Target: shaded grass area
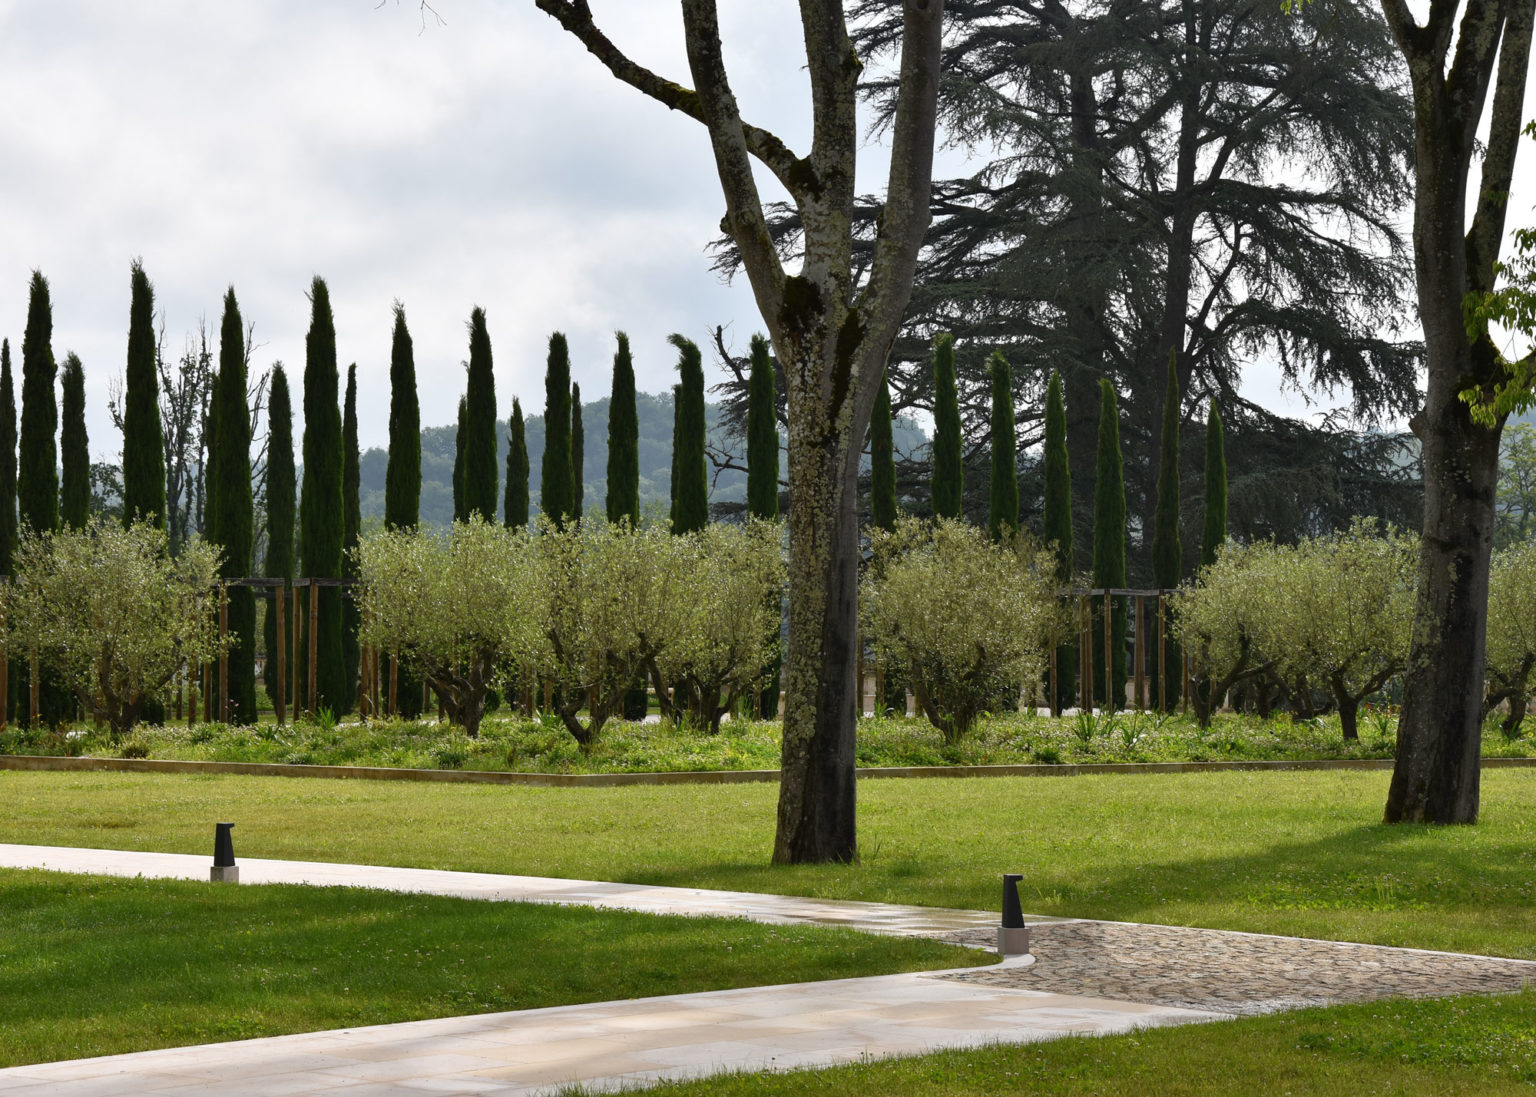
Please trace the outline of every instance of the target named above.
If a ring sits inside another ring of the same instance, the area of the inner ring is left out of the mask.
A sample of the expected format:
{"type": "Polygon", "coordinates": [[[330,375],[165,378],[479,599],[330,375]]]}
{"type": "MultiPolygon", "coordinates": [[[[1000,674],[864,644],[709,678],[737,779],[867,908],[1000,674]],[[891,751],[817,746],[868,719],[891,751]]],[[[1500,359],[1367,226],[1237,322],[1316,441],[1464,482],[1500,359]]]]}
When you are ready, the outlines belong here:
{"type": "Polygon", "coordinates": [[[0,870],[0,1066],[359,1025],[675,993],[972,965],[986,960],[986,954],[925,940],[881,938],[836,928],[765,926],[731,919],[661,917],[621,912],[394,894],[363,889],[286,886],[247,887],[0,870]]]}
{"type": "Polygon", "coordinates": [[[1079,1037],[1028,1046],[947,1052],[902,1060],[862,1063],[833,1069],[720,1077],[648,1090],[660,1097],[753,1097],[808,1093],[836,1093],[850,1097],[898,1097],[905,1094],[974,1097],[1012,1094],[1188,1097],[1239,1094],[1306,1094],[1318,1097],[1357,1097],[1361,1094],[1454,1095],[1529,1094],[1536,1083],[1536,990],[1513,996],[1379,1002],[1098,1038],[1079,1037]]]}
{"type": "Polygon", "coordinates": [[[1207,927],[1536,958],[1536,771],[1498,770],[1483,774],[1482,822],[1474,827],[1383,826],[1380,822],[1389,773],[1230,773],[862,782],[860,796],[860,863],[840,866],[770,866],[777,789],[771,784],[565,789],[150,774],[0,773],[0,841],[208,854],[215,820],[235,821],[236,855],[401,865],[703,887],[997,910],[1001,871],[1021,872],[1023,908],[1036,913],[1207,927]]]}
{"type": "MultiPolygon", "coordinates": [[[[0,731],[0,753],[121,755],[186,760],[569,773],[778,769],[781,745],[780,724],[729,720],[715,736],[668,724],[608,723],[595,747],[584,752],[556,720],[526,721],[503,716],[487,718],[477,739],[442,724],[388,720],[338,725],[302,723],[280,727],[270,722],[244,727],[220,725],[140,727],[126,743],[112,743],[105,734],[85,726],[68,731],[15,728],[0,731]]],[[[1297,720],[1225,714],[1204,730],[1190,717],[1138,713],[1056,718],[1018,714],[986,717],[962,743],[947,747],[925,719],[873,717],[859,723],[857,759],[861,766],[912,766],[1391,758],[1395,742],[1395,716],[1384,710],[1362,716],[1360,740],[1344,741],[1336,717],[1297,720]]],[[[1483,737],[1484,756],[1536,757],[1536,737],[1510,739],[1491,729],[1483,737]]]]}

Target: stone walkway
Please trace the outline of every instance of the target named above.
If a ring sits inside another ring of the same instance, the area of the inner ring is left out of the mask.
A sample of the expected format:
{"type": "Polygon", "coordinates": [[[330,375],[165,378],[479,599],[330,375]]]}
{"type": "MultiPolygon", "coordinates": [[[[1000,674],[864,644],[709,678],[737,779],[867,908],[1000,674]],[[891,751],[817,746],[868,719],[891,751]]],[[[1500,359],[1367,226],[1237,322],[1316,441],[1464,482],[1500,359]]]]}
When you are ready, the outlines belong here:
{"type": "MultiPolygon", "coordinates": [[[[33,1097],[200,1097],[253,1095],[516,1094],[554,1092],[575,1082],[604,1091],[725,1070],[785,1069],[999,1042],[1023,1043],[1075,1033],[1104,1034],[1313,1005],[1388,997],[1507,992],[1536,984],[1536,962],[1206,930],[1027,916],[1034,955],[983,968],[767,987],[415,1022],[0,1069],[0,1094],[33,1097]]],[[[357,886],[485,899],[600,906],[664,914],[737,916],[776,924],[835,924],[867,931],[992,946],[997,916],[993,913],[547,878],[242,858],[241,882],[357,886]]],[[[211,858],[185,855],[0,844],[0,867],[207,880],[211,858]]]]}

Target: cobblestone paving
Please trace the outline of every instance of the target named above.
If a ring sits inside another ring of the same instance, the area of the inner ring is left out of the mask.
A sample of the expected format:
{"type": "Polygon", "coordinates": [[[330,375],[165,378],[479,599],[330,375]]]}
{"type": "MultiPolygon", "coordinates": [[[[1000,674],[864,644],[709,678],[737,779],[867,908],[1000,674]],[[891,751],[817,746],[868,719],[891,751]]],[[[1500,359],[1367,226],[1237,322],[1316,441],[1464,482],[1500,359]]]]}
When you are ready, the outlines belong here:
{"type": "MultiPolygon", "coordinates": [[[[1189,928],[1089,921],[1030,923],[1033,966],[1000,971],[988,969],[940,976],[965,982],[1123,1000],[1237,1014],[1256,1014],[1310,1006],[1375,1000],[1390,997],[1436,997],[1472,993],[1506,993],[1536,985],[1536,962],[1189,928]]],[[[962,931],[944,936],[957,943],[978,944],[996,940],[995,932],[962,931]]]]}

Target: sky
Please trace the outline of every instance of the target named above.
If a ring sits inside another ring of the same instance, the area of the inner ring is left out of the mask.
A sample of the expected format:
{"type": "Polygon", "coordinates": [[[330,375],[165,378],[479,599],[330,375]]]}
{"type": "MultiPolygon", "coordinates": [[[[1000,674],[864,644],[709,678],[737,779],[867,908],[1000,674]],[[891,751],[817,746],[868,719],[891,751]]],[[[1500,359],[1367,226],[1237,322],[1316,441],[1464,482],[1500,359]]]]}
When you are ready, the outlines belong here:
{"type": "MultiPolygon", "coordinates": [[[[441,23],[410,0],[266,0],[242,5],[189,0],[0,0],[0,333],[10,338],[18,368],[31,270],[42,270],[52,286],[55,357],[74,350],[84,361],[92,455],[114,460],[121,446],[107,413],[109,391],[124,369],[131,261],[140,257],[155,287],[168,356],[178,356],[202,319],[216,337],[222,296],[231,285],[254,332],[256,368],[284,361],[298,401],[312,276],[328,281],[341,366],[358,363],[360,443],[386,445],[392,303],[404,302],[415,346],[423,424],[451,424],[463,386],[470,309],[485,307],[494,350],[499,417],[508,416],[513,395],[540,412],[548,333],[565,331],[585,399],[607,395],[615,329],[630,333],[640,389],[665,392],[673,381],[672,331],[704,343],[718,324],[739,353],[761,324],[744,277],[727,286],[710,270],[707,249],[724,210],[703,128],[620,84],[529,0],[438,0],[441,23]]],[[[720,6],[726,59],[745,116],[805,150],[811,128],[795,7],[789,0],[729,0],[720,6]]],[[[686,84],[680,16],[672,0],[591,0],[598,24],[636,60],[686,84]]],[[[860,190],[880,189],[885,150],[869,143],[860,158],[860,190]]],[[[1308,410],[1253,370],[1249,390],[1268,404],[1308,410]]],[[[1513,223],[1532,206],[1523,178],[1515,196],[1513,223]]],[[[959,153],[946,152],[936,172],[963,165],[959,153]]]]}

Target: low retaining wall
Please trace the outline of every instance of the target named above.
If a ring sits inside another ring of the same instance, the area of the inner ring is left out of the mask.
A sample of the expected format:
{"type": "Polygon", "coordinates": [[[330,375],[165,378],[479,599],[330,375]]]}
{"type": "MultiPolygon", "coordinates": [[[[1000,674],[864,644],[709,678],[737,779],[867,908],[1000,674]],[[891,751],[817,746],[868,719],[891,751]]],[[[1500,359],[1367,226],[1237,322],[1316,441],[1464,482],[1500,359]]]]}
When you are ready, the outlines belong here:
{"type": "MultiPolygon", "coordinates": [[[[263,776],[465,783],[546,787],[611,787],[635,785],[714,784],[777,782],[779,770],[758,770],[591,774],[558,774],[415,769],[399,768],[83,757],[0,755],[0,771],[40,771],[224,774],[263,776]]],[[[1391,759],[1331,759],[1325,760],[900,767],[858,768],[859,779],[1017,777],[1067,777],[1094,774],[1153,774],[1260,771],[1391,770],[1391,759]]],[[[1536,758],[1484,758],[1482,768],[1536,768],[1536,758]]]]}

